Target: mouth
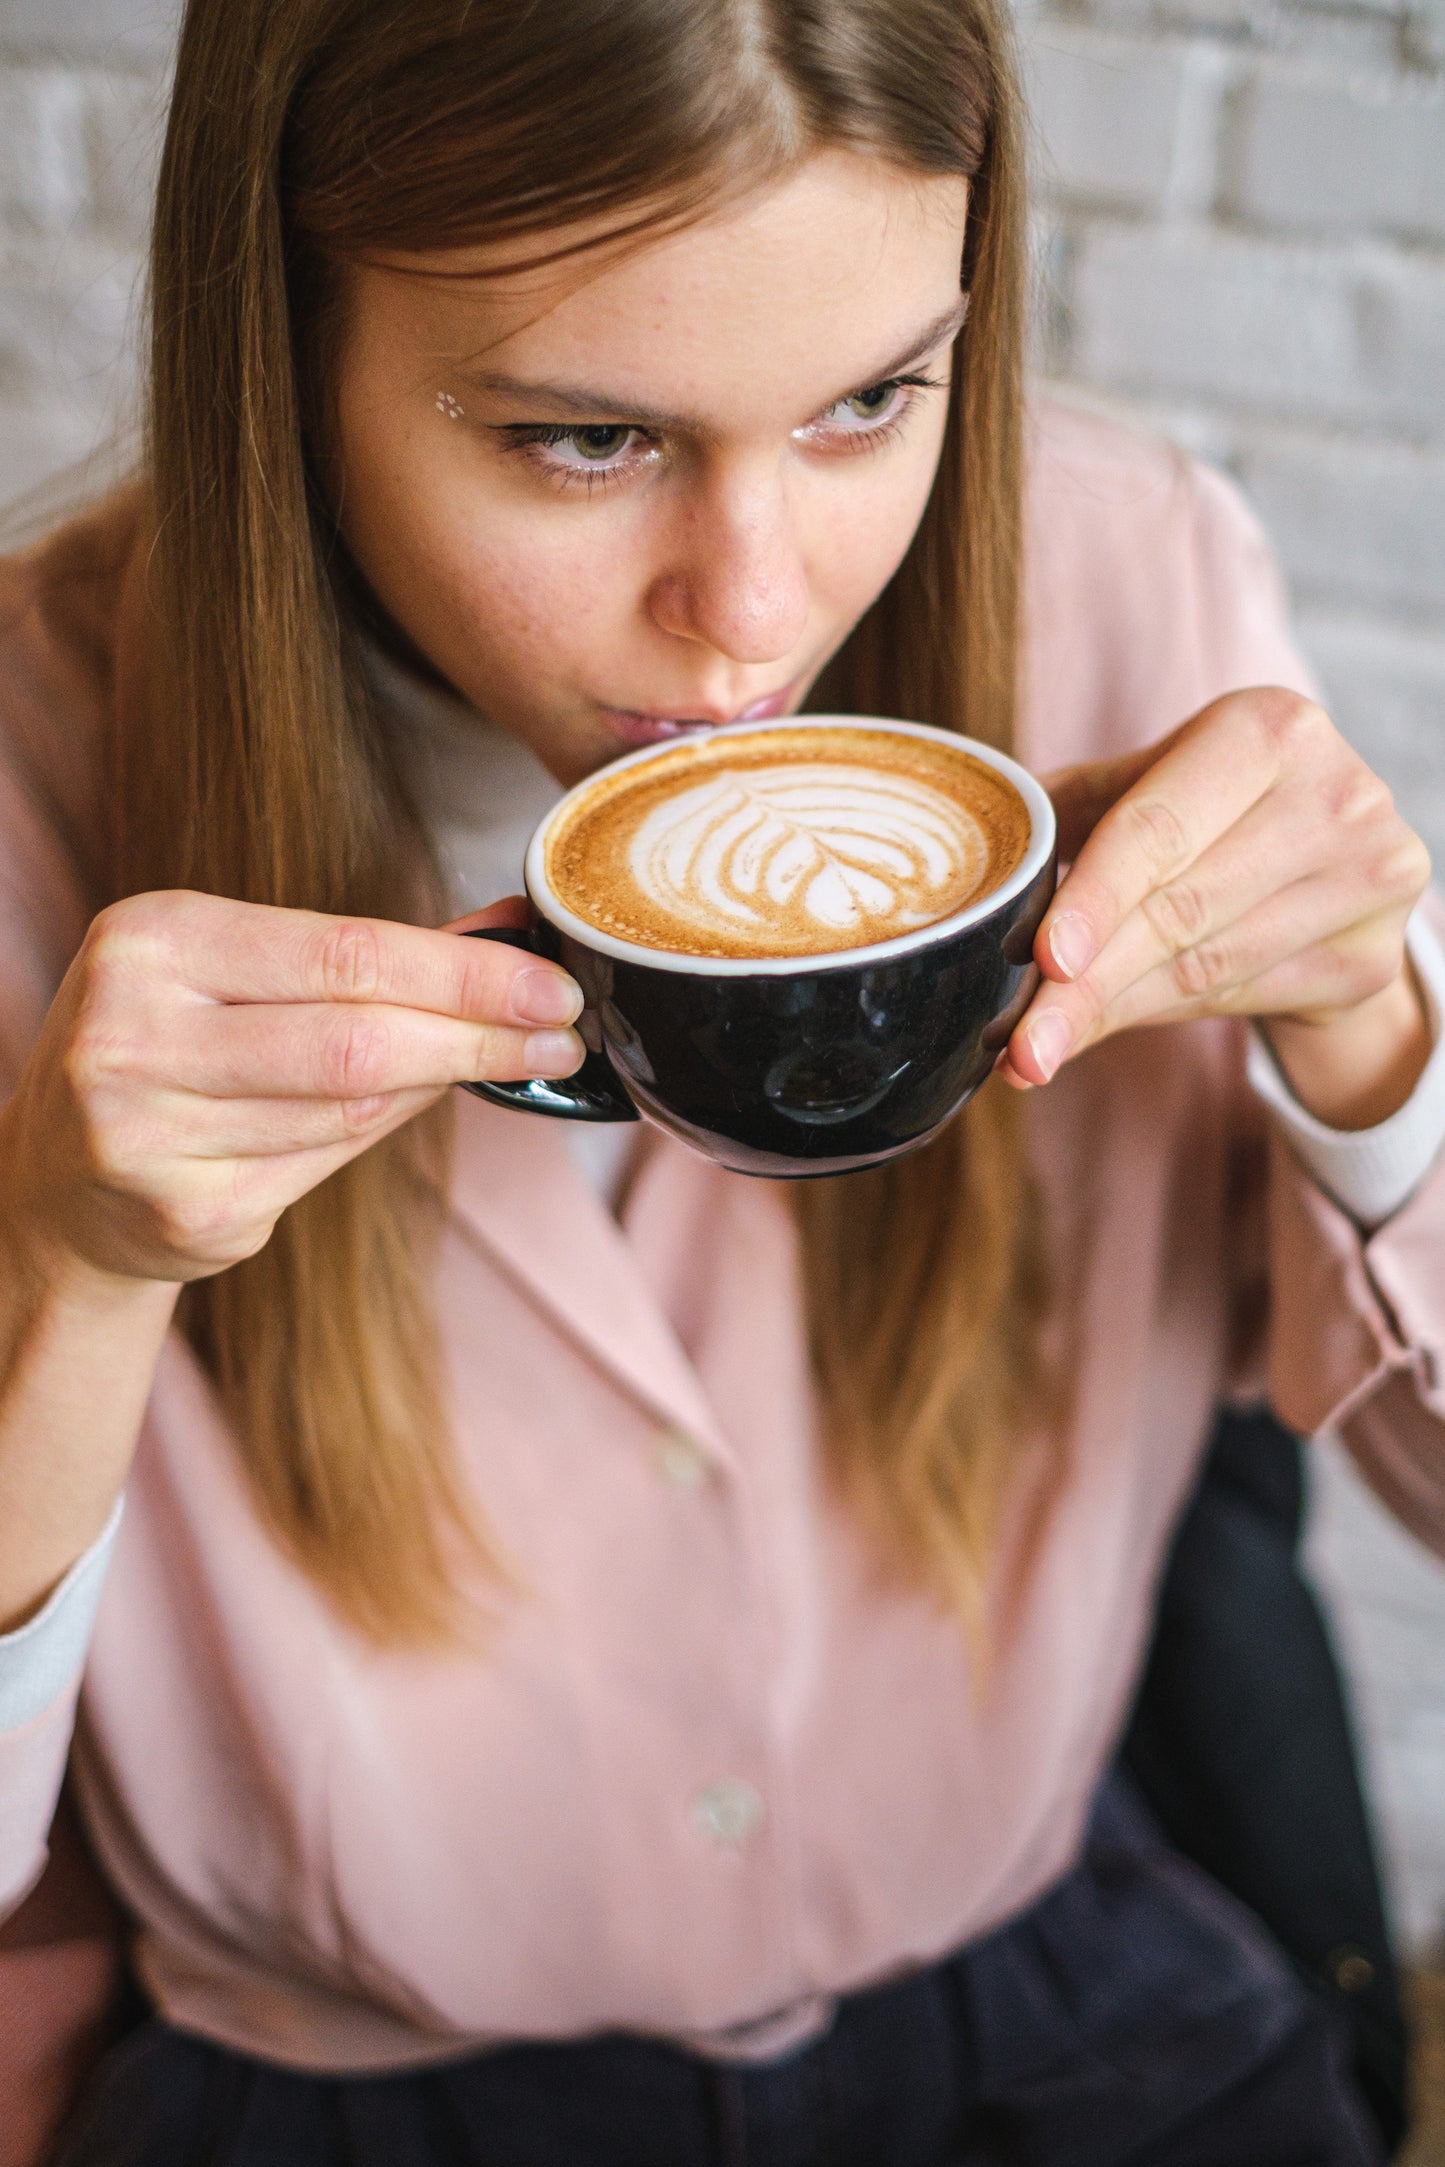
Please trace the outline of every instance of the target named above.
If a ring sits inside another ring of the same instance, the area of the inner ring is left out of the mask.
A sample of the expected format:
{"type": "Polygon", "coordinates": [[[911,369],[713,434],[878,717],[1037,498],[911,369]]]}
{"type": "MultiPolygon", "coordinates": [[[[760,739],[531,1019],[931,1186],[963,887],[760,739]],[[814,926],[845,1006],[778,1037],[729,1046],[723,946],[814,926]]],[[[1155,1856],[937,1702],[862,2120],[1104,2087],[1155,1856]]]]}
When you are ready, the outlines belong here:
{"type": "Polygon", "coordinates": [[[670,714],[605,707],[602,712],[605,723],[621,744],[631,749],[687,734],[715,729],[729,724],[772,719],[787,713],[797,689],[797,680],[734,712],[725,712],[715,708],[684,714],[670,714]]]}

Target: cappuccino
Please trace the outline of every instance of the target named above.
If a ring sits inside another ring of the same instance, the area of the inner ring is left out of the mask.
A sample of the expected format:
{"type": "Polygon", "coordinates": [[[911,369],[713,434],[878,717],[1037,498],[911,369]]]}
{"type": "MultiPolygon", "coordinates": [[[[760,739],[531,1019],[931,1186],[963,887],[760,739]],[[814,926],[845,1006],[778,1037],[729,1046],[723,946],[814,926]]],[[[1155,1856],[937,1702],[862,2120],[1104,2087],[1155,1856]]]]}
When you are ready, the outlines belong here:
{"type": "Polygon", "coordinates": [[[983,761],[938,739],[831,722],[694,737],[618,773],[604,773],[570,800],[545,843],[545,877],[560,904],[596,930],[643,947],[701,957],[760,959],[826,954],[893,939],[958,912],[1001,886],[1022,860],[1032,832],[1028,808],[1006,777],[983,761]]]}

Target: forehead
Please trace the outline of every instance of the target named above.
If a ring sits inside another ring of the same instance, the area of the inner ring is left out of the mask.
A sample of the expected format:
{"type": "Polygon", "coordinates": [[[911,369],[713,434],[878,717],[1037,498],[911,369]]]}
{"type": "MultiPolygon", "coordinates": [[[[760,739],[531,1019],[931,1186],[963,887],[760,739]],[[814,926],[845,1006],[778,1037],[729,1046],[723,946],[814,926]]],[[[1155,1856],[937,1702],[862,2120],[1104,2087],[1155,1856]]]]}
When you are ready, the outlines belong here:
{"type": "Polygon", "coordinates": [[[408,347],[419,363],[592,389],[647,405],[714,411],[774,399],[790,409],[866,377],[957,300],[968,187],[962,179],[919,175],[863,153],[828,152],[711,217],[625,247],[604,247],[539,271],[520,272],[479,250],[360,273],[357,293],[368,339],[408,347]]]}

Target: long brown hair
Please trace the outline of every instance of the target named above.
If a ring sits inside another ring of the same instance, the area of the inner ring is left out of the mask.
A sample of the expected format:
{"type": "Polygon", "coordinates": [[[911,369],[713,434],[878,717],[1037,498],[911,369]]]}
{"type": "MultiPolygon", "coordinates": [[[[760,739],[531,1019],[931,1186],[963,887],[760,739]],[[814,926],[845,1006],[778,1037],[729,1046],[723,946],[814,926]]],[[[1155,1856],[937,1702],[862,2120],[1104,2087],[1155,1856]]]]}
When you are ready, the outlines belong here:
{"type": "MultiPolygon", "coordinates": [[[[183,26],[154,227],[148,474],[156,532],[150,570],[150,700],[116,762],[117,892],[176,885],[330,912],[428,915],[427,853],[358,664],[347,582],[318,461],[340,267],[375,256],[507,238],[545,256],[580,219],[644,233],[769,179],[823,145],[855,146],[922,173],[964,175],[972,184],[963,277],[971,297],[938,482],[902,569],[828,671],[818,697],[853,711],[905,714],[1011,746],[1019,638],[1023,194],[1019,121],[1004,0],[200,0],[190,0],[183,26]]],[[[428,1286],[444,1174],[444,1110],[380,1145],[291,1208],[261,1254],[190,1291],[186,1325],[227,1404],[268,1522],[352,1621],[380,1637],[433,1636],[455,1622],[454,1594],[483,1541],[450,1454],[428,1286]]],[[[965,1611],[976,1610],[1020,1448],[1041,1297],[1020,1125],[1009,1095],[990,1088],[927,1150],[874,1174],[809,1185],[799,1198],[813,1347],[833,1465],[895,1563],[965,1611]]]]}

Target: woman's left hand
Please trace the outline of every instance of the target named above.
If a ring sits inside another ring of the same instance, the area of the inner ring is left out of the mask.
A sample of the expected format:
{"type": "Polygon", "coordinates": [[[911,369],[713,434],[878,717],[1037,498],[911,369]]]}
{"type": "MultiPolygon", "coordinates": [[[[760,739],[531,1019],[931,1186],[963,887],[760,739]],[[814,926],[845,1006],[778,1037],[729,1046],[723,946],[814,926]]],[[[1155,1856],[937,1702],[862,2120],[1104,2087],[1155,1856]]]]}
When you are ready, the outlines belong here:
{"type": "Polygon", "coordinates": [[[1105,1037],[1132,1027],[1210,1015],[1258,1017],[1298,1099],[1321,1120],[1340,1129],[1372,1126],[1405,1103],[1430,1053],[1429,1024],[1403,945],[1404,924],[1430,877],[1428,852],[1395,810],[1391,795],[1315,704],[1292,692],[1267,687],[1221,697],[1153,748],[1112,761],[1087,763],[1044,778],[1058,814],[1061,859],[1069,868],[1035,938],[1035,957],[1045,978],[1002,1057],[1004,1076],[1022,1087],[1046,1083],[1064,1061],[1105,1037]]]}

